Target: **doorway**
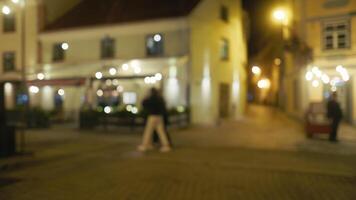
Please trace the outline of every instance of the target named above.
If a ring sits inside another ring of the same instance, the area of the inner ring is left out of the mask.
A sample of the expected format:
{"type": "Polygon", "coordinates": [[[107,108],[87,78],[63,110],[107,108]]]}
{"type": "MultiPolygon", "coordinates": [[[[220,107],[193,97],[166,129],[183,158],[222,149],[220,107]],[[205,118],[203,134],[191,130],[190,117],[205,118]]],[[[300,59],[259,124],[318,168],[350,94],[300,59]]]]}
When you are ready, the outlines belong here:
{"type": "Polygon", "coordinates": [[[226,83],[220,83],[219,90],[219,118],[223,118],[221,119],[227,118],[229,117],[230,109],[229,110],[230,102],[230,85],[226,83]]]}

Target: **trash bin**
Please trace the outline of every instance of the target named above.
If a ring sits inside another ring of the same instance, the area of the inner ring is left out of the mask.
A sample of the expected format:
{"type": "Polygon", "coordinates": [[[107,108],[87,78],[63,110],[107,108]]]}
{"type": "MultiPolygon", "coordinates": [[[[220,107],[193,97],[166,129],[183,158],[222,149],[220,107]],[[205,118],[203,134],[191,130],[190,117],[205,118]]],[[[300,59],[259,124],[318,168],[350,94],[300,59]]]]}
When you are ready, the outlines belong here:
{"type": "Polygon", "coordinates": [[[0,157],[7,157],[15,154],[16,152],[16,144],[15,127],[11,126],[9,126],[1,125],[0,134],[0,157]]]}

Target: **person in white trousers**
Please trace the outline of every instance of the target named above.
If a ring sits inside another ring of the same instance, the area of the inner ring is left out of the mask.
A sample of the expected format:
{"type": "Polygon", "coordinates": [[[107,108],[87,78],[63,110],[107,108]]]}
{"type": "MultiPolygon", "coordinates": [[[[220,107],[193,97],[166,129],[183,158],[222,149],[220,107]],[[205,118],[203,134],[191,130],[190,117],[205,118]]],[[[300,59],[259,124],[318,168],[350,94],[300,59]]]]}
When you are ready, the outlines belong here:
{"type": "Polygon", "coordinates": [[[163,117],[166,111],[165,102],[162,96],[160,95],[158,90],[152,87],[150,96],[144,100],[142,104],[144,109],[147,113],[147,119],[145,129],[143,134],[142,145],[138,146],[138,150],[143,152],[149,150],[153,149],[152,140],[152,136],[154,131],[156,130],[158,134],[160,141],[162,145],[160,150],[163,152],[167,152],[171,151],[171,147],[164,127],[164,122],[163,117]]]}

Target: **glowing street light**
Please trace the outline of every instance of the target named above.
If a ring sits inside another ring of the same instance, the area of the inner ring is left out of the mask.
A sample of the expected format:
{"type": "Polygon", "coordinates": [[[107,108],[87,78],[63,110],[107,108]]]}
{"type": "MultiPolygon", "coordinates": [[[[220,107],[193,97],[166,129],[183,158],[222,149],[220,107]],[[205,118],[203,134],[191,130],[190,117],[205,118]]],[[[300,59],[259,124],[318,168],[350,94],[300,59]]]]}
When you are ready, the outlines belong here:
{"type": "Polygon", "coordinates": [[[61,48],[64,50],[68,50],[69,48],[69,44],[67,43],[62,43],[61,48]]]}
{"type": "Polygon", "coordinates": [[[315,80],[312,82],[312,86],[316,88],[319,87],[320,83],[318,80],[315,80]]]}
{"type": "Polygon", "coordinates": [[[282,23],[286,21],[287,19],[287,13],[284,9],[280,8],[276,9],[273,13],[273,16],[274,20],[275,20],[282,23]]]}
{"type": "Polygon", "coordinates": [[[257,66],[253,66],[252,68],[252,72],[253,74],[258,76],[258,74],[259,76],[262,72],[261,68],[257,66]]]}
{"type": "Polygon", "coordinates": [[[19,2],[19,0],[11,0],[14,4],[18,4],[19,2]]]}
{"type": "Polygon", "coordinates": [[[37,73],[37,79],[40,80],[44,80],[45,79],[45,75],[43,73],[39,73],[38,75],[37,73]]]}
{"type": "Polygon", "coordinates": [[[155,34],[153,38],[155,42],[160,42],[162,40],[162,36],[159,34],[155,34]]]}
{"type": "Polygon", "coordinates": [[[58,91],[58,95],[63,96],[65,95],[65,93],[64,89],[59,89],[58,91]]]}
{"type": "Polygon", "coordinates": [[[34,94],[40,93],[39,92],[39,88],[36,86],[30,86],[29,89],[30,92],[34,94]]]}
{"type": "Polygon", "coordinates": [[[4,15],[8,15],[11,14],[11,10],[10,7],[5,5],[5,6],[2,7],[2,12],[4,15]]]}
{"type": "Polygon", "coordinates": [[[263,79],[259,81],[258,82],[258,88],[263,89],[269,89],[271,85],[271,83],[269,79],[263,79]]]}
{"type": "Polygon", "coordinates": [[[310,71],[308,71],[305,76],[305,77],[307,81],[311,81],[312,80],[314,76],[312,72],[310,71]]]}
{"type": "Polygon", "coordinates": [[[100,72],[96,72],[95,76],[97,79],[101,79],[103,76],[104,75],[100,72]]]}
{"type": "Polygon", "coordinates": [[[117,69],[113,67],[114,68],[110,68],[109,70],[109,74],[113,76],[117,73],[117,69]]]}
{"type": "Polygon", "coordinates": [[[129,65],[127,64],[123,64],[122,66],[122,70],[127,71],[129,69],[129,65]]]}

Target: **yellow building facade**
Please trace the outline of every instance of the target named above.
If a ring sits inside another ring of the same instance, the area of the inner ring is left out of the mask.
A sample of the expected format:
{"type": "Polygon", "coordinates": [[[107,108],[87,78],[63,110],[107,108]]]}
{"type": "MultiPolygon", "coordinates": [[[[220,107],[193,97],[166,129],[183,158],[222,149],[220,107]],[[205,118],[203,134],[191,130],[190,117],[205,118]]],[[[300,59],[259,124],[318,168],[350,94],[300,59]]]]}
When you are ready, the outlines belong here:
{"type": "MultiPolygon", "coordinates": [[[[201,0],[190,12],[181,16],[167,17],[162,17],[106,24],[80,25],[70,24],[77,19],[70,15],[86,1],[73,2],[64,0],[59,6],[55,2],[47,1],[35,1],[33,9],[28,14],[38,14],[40,10],[39,5],[45,5],[48,12],[52,10],[45,20],[32,16],[25,19],[31,21],[33,29],[31,33],[26,34],[26,41],[32,45],[25,45],[29,52],[26,56],[26,76],[29,88],[30,101],[31,107],[40,107],[46,110],[52,110],[56,108],[56,99],[61,96],[62,105],[68,119],[76,119],[83,104],[89,102],[94,105],[100,104],[101,93],[107,85],[115,85],[122,90],[119,95],[122,101],[135,100],[127,103],[135,104],[139,107],[149,88],[154,86],[161,88],[170,108],[182,106],[188,107],[191,111],[191,121],[196,124],[215,124],[222,118],[238,118],[242,116],[245,110],[246,88],[245,66],[247,62],[246,43],[243,27],[243,13],[240,0],[201,0]],[[151,38],[154,43],[160,43],[160,54],[149,56],[147,44],[151,38]],[[103,58],[103,40],[111,42],[113,51],[109,58],[103,58]],[[153,76],[161,76],[159,80],[152,83],[147,79],[153,76]],[[42,30],[40,29],[41,19],[50,23],[42,30]],[[70,18],[68,27],[62,27],[62,23],[70,18]]],[[[8,96],[8,109],[16,106],[15,96],[12,94],[8,96]]],[[[5,36],[0,36],[0,40],[7,40],[5,36]]],[[[15,59],[20,59],[22,55],[17,55],[15,59]]]]}
{"type": "Polygon", "coordinates": [[[356,65],[356,0],[315,0],[311,1],[303,0],[297,0],[295,6],[295,12],[297,16],[295,27],[299,36],[312,50],[312,54],[313,60],[306,66],[298,66],[299,70],[295,74],[293,79],[289,79],[290,81],[299,80],[295,87],[289,87],[287,108],[288,113],[301,117],[310,102],[319,102],[326,101],[332,92],[337,91],[344,114],[344,118],[347,122],[356,124],[356,83],[355,79],[356,65]],[[299,102],[300,108],[295,110],[295,102],[299,102]]]}

